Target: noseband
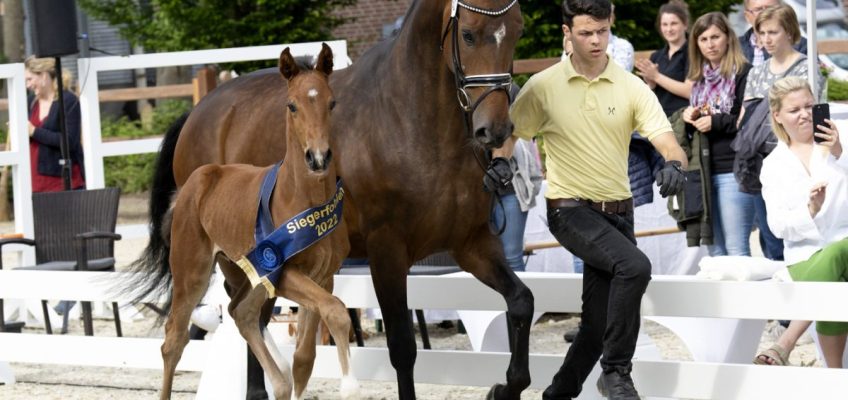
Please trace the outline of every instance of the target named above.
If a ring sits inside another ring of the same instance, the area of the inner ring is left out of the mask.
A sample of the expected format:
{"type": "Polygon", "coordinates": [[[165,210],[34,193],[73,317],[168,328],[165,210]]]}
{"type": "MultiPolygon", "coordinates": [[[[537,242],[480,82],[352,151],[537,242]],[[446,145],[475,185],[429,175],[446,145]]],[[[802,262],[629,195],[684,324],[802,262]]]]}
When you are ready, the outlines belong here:
{"type": "Polygon", "coordinates": [[[458,18],[458,6],[473,12],[489,16],[501,16],[510,10],[519,0],[514,0],[500,10],[491,10],[475,7],[460,0],[452,0],[450,19],[442,37],[441,51],[444,51],[444,42],[449,31],[451,32],[453,48],[452,57],[454,68],[454,74],[457,91],[457,96],[460,106],[463,111],[469,136],[473,135],[472,118],[473,113],[479,105],[487,96],[496,91],[501,90],[509,93],[509,88],[512,81],[510,73],[471,75],[464,75],[459,51],[458,18]],[[476,101],[472,101],[467,91],[471,88],[488,88],[476,101]]]}

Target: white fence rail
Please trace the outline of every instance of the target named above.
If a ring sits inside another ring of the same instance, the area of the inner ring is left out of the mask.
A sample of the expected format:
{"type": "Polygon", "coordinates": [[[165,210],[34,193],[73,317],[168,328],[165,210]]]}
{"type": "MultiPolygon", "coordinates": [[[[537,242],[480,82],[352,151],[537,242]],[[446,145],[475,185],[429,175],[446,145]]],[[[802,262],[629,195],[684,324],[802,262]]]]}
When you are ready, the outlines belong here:
{"type": "MultiPolygon", "coordinates": [[[[317,55],[320,51],[322,42],[273,45],[251,47],[148,54],[137,55],[89,58],[79,58],[78,69],[81,75],[80,82],[84,82],[80,97],[82,116],[83,148],[85,159],[86,180],[88,188],[102,188],[105,184],[103,168],[103,157],[123,155],[157,152],[162,139],[127,140],[103,143],[101,136],[101,125],[97,76],[98,72],[188,65],[277,59],[284,48],[289,46],[293,56],[308,55],[317,55]]],[[[349,63],[346,41],[328,41],[327,44],[332,48],[336,61],[336,68],[345,68],[349,63]]]]}
{"type": "MultiPolygon", "coordinates": [[[[658,276],[651,282],[642,304],[642,315],[764,319],[780,318],[848,321],[848,292],[841,283],[718,282],[679,277],[658,276]]],[[[665,361],[642,359],[634,362],[634,378],[643,395],[690,399],[807,398],[826,399],[843,397],[844,393],[834,389],[841,388],[848,377],[848,371],[819,368],[786,367],[778,368],[739,364],[665,361]]],[[[158,349],[162,339],[140,338],[78,337],[25,334],[0,334],[0,357],[2,361],[160,369],[161,361],[158,349]]],[[[0,270],[0,298],[38,298],[106,301],[127,299],[106,290],[117,280],[118,273],[79,272],[54,273],[0,270]]],[[[427,383],[489,386],[503,379],[509,357],[508,353],[479,353],[463,351],[420,351],[416,365],[416,382],[427,383]]],[[[409,307],[433,309],[506,310],[501,297],[467,273],[436,277],[417,276],[409,278],[409,307]]],[[[582,281],[578,274],[526,273],[520,276],[534,293],[536,312],[579,312],[582,281]]],[[[238,368],[238,357],[234,366],[228,367],[221,362],[209,362],[218,354],[237,354],[244,346],[240,340],[224,340],[224,324],[211,341],[191,341],[178,369],[204,372],[198,397],[210,391],[207,376],[238,368]]],[[[385,349],[355,347],[352,351],[353,371],[359,379],[392,381],[396,378],[385,349]]],[[[351,308],[379,307],[369,276],[337,276],[335,293],[351,308]]],[[[533,354],[529,357],[533,388],[545,388],[562,361],[562,355],[533,354]]],[[[321,347],[313,376],[339,378],[335,348],[321,347]]],[[[282,346],[283,355],[291,356],[292,346],[282,346]]],[[[221,386],[212,391],[220,395],[220,390],[239,390],[221,386]]],[[[593,398],[594,389],[587,389],[584,398],[593,398]]],[[[710,340],[709,332],[705,332],[704,340],[710,340]]]]}

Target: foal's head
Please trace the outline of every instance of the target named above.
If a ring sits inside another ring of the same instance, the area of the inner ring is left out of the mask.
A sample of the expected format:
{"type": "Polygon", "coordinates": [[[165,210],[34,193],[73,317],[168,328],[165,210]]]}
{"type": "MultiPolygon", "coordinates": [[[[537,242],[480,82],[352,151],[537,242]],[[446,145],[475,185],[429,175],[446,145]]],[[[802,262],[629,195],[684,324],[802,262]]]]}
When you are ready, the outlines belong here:
{"type": "Polygon", "coordinates": [[[309,66],[295,60],[292,56],[288,48],[284,49],[279,58],[279,70],[288,82],[287,123],[287,135],[294,135],[288,141],[290,145],[296,141],[298,148],[289,147],[287,151],[303,151],[307,167],[313,173],[326,173],[332,158],[329,139],[330,129],[330,113],[335,105],[335,99],[327,80],[333,69],[333,52],[327,44],[323,45],[314,67],[309,66]]]}
{"type": "Polygon", "coordinates": [[[499,147],[512,132],[513,126],[508,116],[510,76],[515,47],[523,29],[523,21],[518,2],[511,0],[455,0],[446,2],[443,23],[443,60],[455,76],[459,101],[466,113],[471,113],[471,135],[477,144],[490,148],[499,147]]]}

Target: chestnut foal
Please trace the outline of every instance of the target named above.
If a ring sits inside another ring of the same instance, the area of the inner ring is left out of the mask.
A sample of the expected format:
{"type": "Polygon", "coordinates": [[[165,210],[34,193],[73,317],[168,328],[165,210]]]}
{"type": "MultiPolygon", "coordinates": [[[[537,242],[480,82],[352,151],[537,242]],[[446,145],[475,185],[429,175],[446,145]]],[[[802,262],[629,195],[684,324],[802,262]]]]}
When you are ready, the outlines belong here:
{"type": "Polygon", "coordinates": [[[217,165],[209,164],[195,170],[178,193],[170,213],[170,251],[170,270],[172,277],[172,300],[162,352],[165,367],[161,398],[169,399],[176,366],[189,339],[187,329],[192,311],[201,300],[206,291],[215,260],[221,267],[231,299],[228,309],[238,328],[270,379],[277,399],[291,399],[293,374],[295,398],[301,398],[314,365],[317,327],[320,320],[327,325],[336,342],[343,376],[340,391],[343,399],[358,396],[358,383],[349,373],[350,353],[347,338],[351,323],[344,304],[331,294],[334,274],[349,251],[347,228],[340,214],[344,192],[338,182],[330,145],[330,113],[336,103],[327,80],[333,69],[332,51],[325,43],[313,69],[295,62],[287,47],[280,55],[278,68],[288,84],[286,108],[286,146],[288,150],[281,164],[263,168],[242,164],[217,165]],[[284,297],[301,305],[298,335],[292,371],[276,350],[267,332],[260,324],[260,314],[272,304],[275,296],[284,297]],[[257,210],[263,207],[271,212],[267,225],[281,228],[266,236],[262,235],[257,210]],[[276,188],[264,202],[259,200],[261,186],[274,183],[276,188]],[[284,246],[272,240],[278,233],[294,238],[284,246]],[[311,244],[304,245],[295,235],[304,232],[311,237],[311,244]],[[263,276],[257,263],[266,271],[276,270],[263,276]]]}

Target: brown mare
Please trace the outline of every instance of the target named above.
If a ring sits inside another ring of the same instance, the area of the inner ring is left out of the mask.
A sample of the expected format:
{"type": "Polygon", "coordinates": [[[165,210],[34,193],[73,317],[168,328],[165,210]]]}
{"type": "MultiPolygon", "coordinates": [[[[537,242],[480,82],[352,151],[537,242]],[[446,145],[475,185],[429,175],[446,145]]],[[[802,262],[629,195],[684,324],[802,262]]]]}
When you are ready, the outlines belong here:
{"type": "MultiPolygon", "coordinates": [[[[406,275],[413,262],[441,250],[449,250],[462,268],[502,295],[507,303],[512,353],[505,384],[493,385],[489,398],[515,400],[530,383],[528,364],[528,343],[533,304],[532,293],[507,266],[500,241],[488,228],[491,195],[482,190],[485,150],[500,146],[513,130],[508,114],[508,85],[514,49],[523,26],[522,14],[516,0],[414,0],[397,37],[375,45],[350,67],[334,74],[330,82],[339,102],[332,116],[332,146],[346,192],[344,215],[351,244],[351,257],[367,257],[386,328],[391,362],[397,373],[399,399],[415,398],[413,375],[416,347],[407,301],[406,275]]],[[[180,132],[177,126],[164,137],[151,199],[151,217],[154,230],[151,244],[161,240],[154,235],[161,222],[165,201],[175,186],[183,185],[191,172],[206,163],[248,163],[261,166],[273,164],[286,149],[285,143],[272,135],[287,122],[283,113],[285,90],[274,71],[258,71],[224,84],[205,97],[189,115],[180,132]]],[[[262,375],[251,365],[248,397],[263,398],[262,375]]],[[[149,290],[154,290],[163,271],[152,271],[149,290]]],[[[147,256],[153,260],[163,255],[149,250],[147,256]]]]}
{"type": "MultiPolygon", "coordinates": [[[[319,320],[324,321],[337,341],[342,373],[342,398],[356,396],[358,386],[349,373],[349,352],[347,336],[351,323],[344,304],[332,294],[333,276],[350,248],[344,221],[339,222],[335,229],[309,247],[288,259],[276,287],[267,289],[262,283],[254,287],[236,262],[256,245],[254,236],[260,187],[267,171],[278,166],[263,167],[241,164],[220,165],[209,164],[195,170],[178,192],[170,215],[166,215],[164,226],[170,225],[170,262],[172,278],[172,299],[162,351],[165,366],[161,398],[169,399],[176,366],[189,339],[187,330],[191,313],[205,294],[215,260],[220,265],[232,300],[228,308],[239,330],[272,382],[276,399],[292,399],[292,381],[288,364],[276,351],[266,330],[260,328],[260,316],[262,307],[277,296],[285,297],[301,305],[299,332],[294,358],[294,394],[299,399],[310,376],[315,356],[316,332],[319,320]],[[274,358],[284,365],[281,371],[274,358]],[[270,350],[265,341],[272,343],[270,350]]],[[[297,64],[287,48],[280,54],[279,71],[289,84],[284,86],[279,78],[272,84],[289,89],[277,91],[283,105],[276,112],[286,116],[286,124],[269,127],[277,136],[273,139],[286,142],[287,151],[276,179],[276,188],[268,204],[275,227],[305,210],[324,204],[336,194],[336,172],[330,149],[330,112],[335,102],[328,80],[333,68],[332,50],[324,44],[314,69],[297,64]]]]}

